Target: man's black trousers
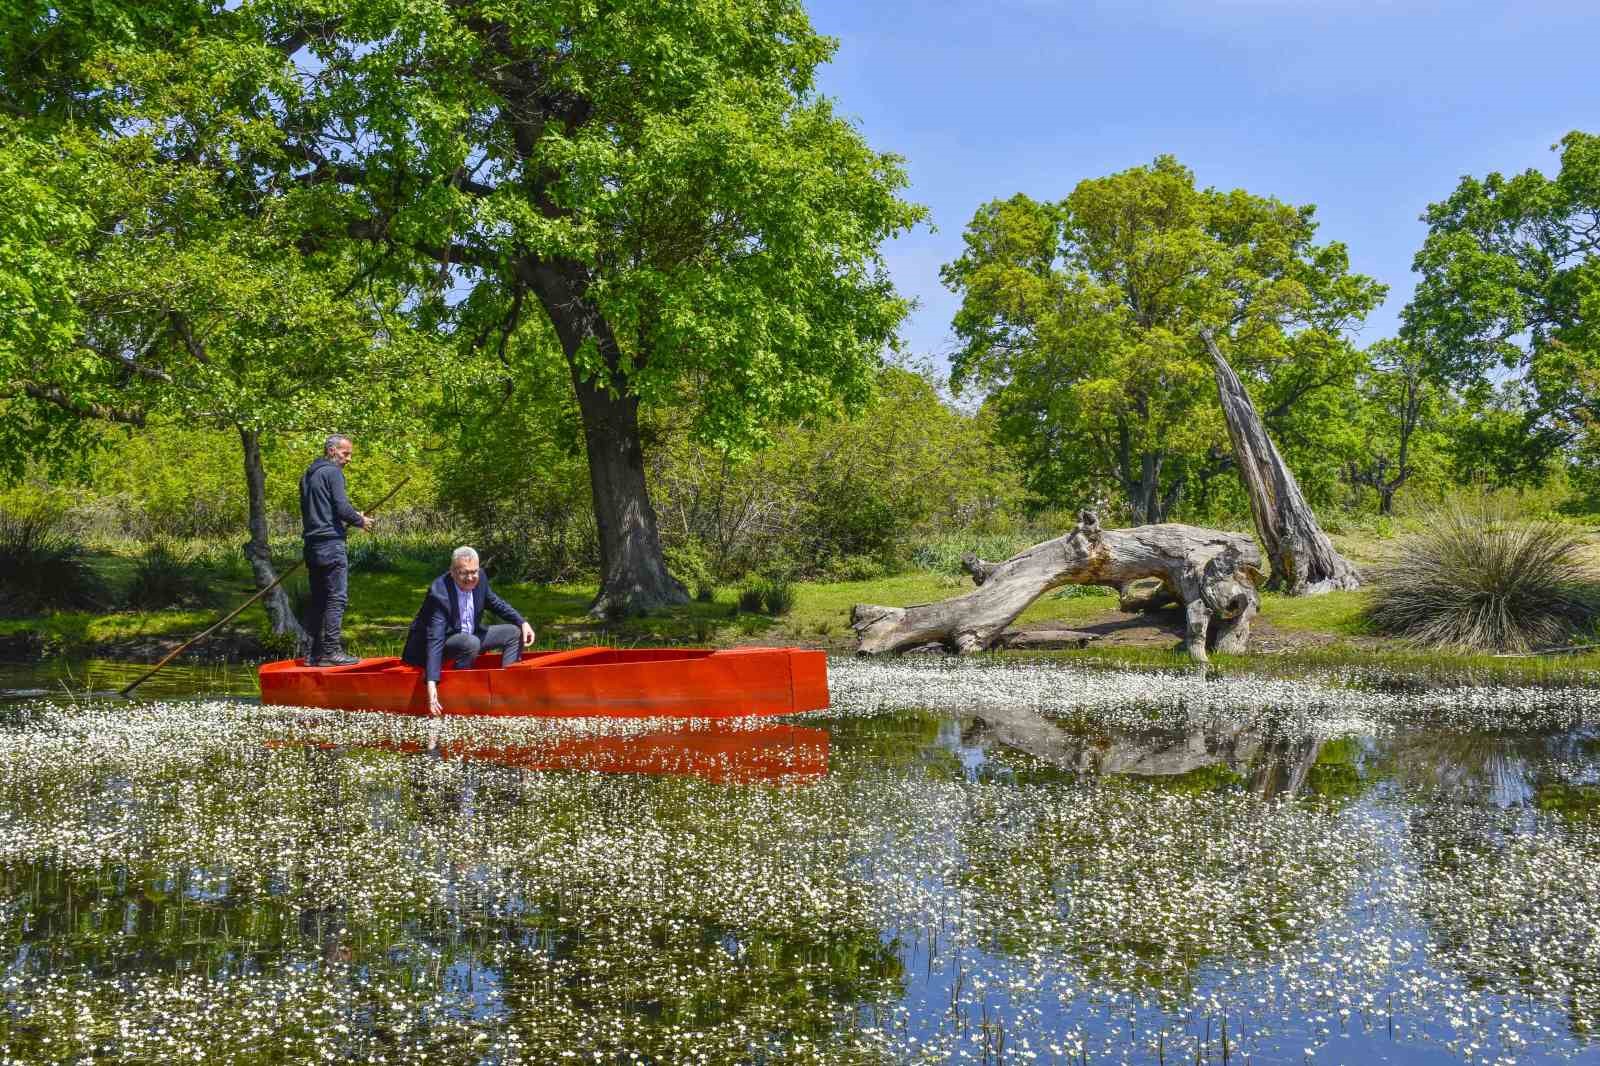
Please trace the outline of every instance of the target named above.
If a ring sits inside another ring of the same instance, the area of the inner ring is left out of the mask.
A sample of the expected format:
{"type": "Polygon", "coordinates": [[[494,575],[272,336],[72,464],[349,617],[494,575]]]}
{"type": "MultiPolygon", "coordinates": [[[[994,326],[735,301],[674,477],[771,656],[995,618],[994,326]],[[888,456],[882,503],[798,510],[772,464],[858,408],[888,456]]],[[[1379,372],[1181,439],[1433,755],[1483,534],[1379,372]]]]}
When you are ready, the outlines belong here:
{"type": "Polygon", "coordinates": [[[341,538],[305,543],[304,556],[309,576],[310,595],[304,626],[311,643],[309,658],[314,661],[325,656],[339,655],[342,650],[342,622],[348,599],[348,555],[345,541],[341,538]]]}

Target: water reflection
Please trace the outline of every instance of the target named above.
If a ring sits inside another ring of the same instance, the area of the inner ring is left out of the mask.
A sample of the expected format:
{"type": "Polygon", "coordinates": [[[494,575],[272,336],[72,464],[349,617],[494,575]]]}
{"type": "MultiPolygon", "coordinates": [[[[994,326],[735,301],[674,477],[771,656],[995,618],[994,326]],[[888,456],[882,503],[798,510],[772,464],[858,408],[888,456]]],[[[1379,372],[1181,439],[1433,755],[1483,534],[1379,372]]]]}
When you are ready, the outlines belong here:
{"type": "MultiPolygon", "coordinates": [[[[796,782],[819,779],[828,773],[829,732],[784,723],[749,726],[740,721],[705,720],[651,732],[572,732],[559,725],[531,724],[519,734],[517,741],[488,744],[476,739],[451,738],[435,727],[418,739],[376,741],[362,750],[465,760],[536,772],[561,771],[624,774],[692,776],[719,783],[796,782]]],[[[323,740],[320,745],[334,748],[334,742],[323,740]]]]}
{"type": "MultiPolygon", "coordinates": [[[[69,658],[54,658],[34,663],[0,663],[0,704],[45,698],[70,702],[76,699],[113,697],[149,670],[148,664],[112,660],[69,658]]],[[[260,694],[254,666],[224,663],[201,664],[178,662],[168,665],[138,688],[141,699],[183,698],[252,697],[260,694]]]]}
{"type": "Polygon", "coordinates": [[[244,1059],[265,1046],[285,1061],[547,1062],[571,1050],[587,1061],[880,1062],[1038,1061],[1222,1061],[1222,1025],[1233,1061],[1416,1062],[1590,1055],[1600,993],[1600,774],[1591,733],[1377,724],[1354,731],[1291,708],[1173,714],[1059,715],[986,706],[968,713],[903,712],[710,725],[428,721],[333,713],[294,714],[239,703],[63,704],[0,713],[0,1058],[244,1059]]]}
{"type": "Polygon", "coordinates": [[[1048,775],[1047,768],[1063,771],[1062,780],[1077,776],[1137,779],[1179,786],[1198,786],[1208,782],[1242,786],[1265,800],[1333,790],[1331,776],[1359,776],[1352,766],[1358,752],[1347,745],[1327,749],[1324,736],[1304,730],[1297,719],[1269,713],[1219,721],[1214,715],[1185,725],[1093,727],[1076,720],[1060,720],[1023,708],[991,707],[952,722],[957,731],[944,742],[959,749],[964,765],[977,777],[1000,770],[1038,780],[1048,775]],[[1027,768],[1012,764],[1011,756],[1027,756],[1027,768]]]}

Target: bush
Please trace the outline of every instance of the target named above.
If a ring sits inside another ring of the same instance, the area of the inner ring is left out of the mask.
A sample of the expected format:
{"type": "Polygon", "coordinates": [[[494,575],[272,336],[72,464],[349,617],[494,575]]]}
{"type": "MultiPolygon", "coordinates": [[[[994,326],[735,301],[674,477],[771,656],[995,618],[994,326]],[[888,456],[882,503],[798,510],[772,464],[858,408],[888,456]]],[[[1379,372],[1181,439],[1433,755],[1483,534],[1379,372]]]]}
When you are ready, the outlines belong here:
{"type": "Polygon", "coordinates": [[[79,544],[61,531],[62,513],[57,508],[41,505],[0,510],[0,617],[24,617],[56,610],[102,610],[109,598],[103,581],[90,565],[79,544]]]}
{"type": "Polygon", "coordinates": [[[1376,571],[1370,618],[1378,630],[1401,635],[1425,647],[1522,652],[1561,641],[1594,614],[1596,603],[1592,572],[1583,559],[1585,542],[1578,529],[1546,520],[1517,520],[1500,504],[1446,505],[1426,517],[1425,531],[1402,542],[1397,561],[1376,571]]]}
{"type": "Polygon", "coordinates": [[[886,560],[877,557],[860,555],[849,555],[833,560],[829,564],[821,576],[827,580],[841,582],[855,582],[875,580],[889,575],[895,569],[886,560]]]}
{"type": "Polygon", "coordinates": [[[664,555],[669,573],[680,580],[697,601],[709,602],[714,599],[716,579],[705,551],[698,541],[693,539],[684,539],[664,546],[664,555]]]}
{"type": "Polygon", "coordinates": [[[789,579],[781,577],[773,577],[757,583],[761,589],[763,606],[767,614],[779,616],[789,613],[794,607],[796,600],[796,593],[789,579]]]}
{"type": "Polygon", "coordinates": [[[211,606],[216,600],[215,591],[207,573],[200,565],[194,553],[180,548],[165,539],[158,539],[147,546],[135,564],[132,582],[125,597],[129,607],[142,610],[153,610],[179,606],[211,606]]]}
{"type": "Polygon", "coordinates": [[[790,579],[784,576],[762,576],[754,579],[739,593],[739,606],[742,611],[761,612],[775,616],[786,614],[795,606],[796,594],[790,579]]]}
{"type": "Polygon", "coordinates": [[[212,580],[219,582],[238,582],[251,580],[252,576],[250,563],[239,545],[225,542],[211,542],[196,548],[193,557],[196,565],[207,572],[212,580]]]}
{"type": "Polygon", "coordinates": [[[351,539],[347,545],[349,567],[350,573],[391,573],[400,570],[401,554],[388,539],[362,535],[359,539],[351,539]]]}

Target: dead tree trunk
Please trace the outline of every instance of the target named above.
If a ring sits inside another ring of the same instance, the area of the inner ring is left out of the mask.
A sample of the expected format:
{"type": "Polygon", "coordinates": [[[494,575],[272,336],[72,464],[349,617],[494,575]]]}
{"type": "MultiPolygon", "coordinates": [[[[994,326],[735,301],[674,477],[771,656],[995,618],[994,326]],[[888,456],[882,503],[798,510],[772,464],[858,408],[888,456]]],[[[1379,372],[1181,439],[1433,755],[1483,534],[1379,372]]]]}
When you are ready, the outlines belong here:
{"type": "Polygon", "coordinates": [[[1355,568],[1339,554],[1320,528],[1292,473],[1288,470],[1239,379],[1220,352],[1210,331],[1201,329],[1201,336],[1212,358],[1222,406],[1258,532],[1272,567],[1267,588],[1293,595],[1307,595],[1360,587],[1360,577],[1355,568]]]}
{"type": "Polygon", "coordinates": [[[851,620],[858,637],[858,654],[878,654],[938,642],[961,654],[986,649],[998,642],[1004,629],[1040,594],[1065,584],[1105,585],[1118,588],[1139,577],[1157,577],[1185,607],[1188,619],[1184,646],[1196,661],[1205,661],[1207,648],[1230,652],[1246,650],[1250,620],[1257,611],[1261,555],[1254,541],[1246,536],[1175,524],[1150,525],[1123,530],[1101,530],[1095,513],[1084,510],[1077,525],[1066,535],[1033,546],[999,564],[970,558],[967,565],[979,587],[962,597],[903,608],[856,604],[851,620]]]}

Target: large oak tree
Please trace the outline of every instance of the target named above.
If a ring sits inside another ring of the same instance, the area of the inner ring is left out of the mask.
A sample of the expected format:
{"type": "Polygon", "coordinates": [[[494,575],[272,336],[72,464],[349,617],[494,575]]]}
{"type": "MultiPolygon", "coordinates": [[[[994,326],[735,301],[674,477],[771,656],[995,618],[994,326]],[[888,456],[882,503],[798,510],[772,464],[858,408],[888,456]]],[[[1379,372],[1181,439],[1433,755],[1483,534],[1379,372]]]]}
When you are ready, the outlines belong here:
{"type": "Polygon", "coordinates": [[[1169,155],[1150,164],[1080,183],[1060,202],[1040,202],[1021,194],[981,206],[966,230],[964,254],[942,270],[945,283],[963,298],[953,326],[961,344],[951,364],[955,387],[975,386],[990,395],[1004,431],[1024,449],[1037,493],[1057,504],[1075,504],[1098,486],[1117,492],[1135,516],[1146,522],[1163,522],[1186,490],[1229,463],[1210,362],[1197,333],[1209,325],[1275,430],[1321,400],[1326,389],[1351,386],[1361,359],[1342,334],[1382,299],[1384,286],[1351,271],[1342,244],[1316,244],[1313,209],[1244,192],[1197,188],[1192,173],[1169,155]]]}
{"type": "Polygon", "coordinates": [[[1461,472],[1483,472],[1509,484],[1540,479],[1558,457],[1577,453],[1592,471],[1600,462],[1600,270],[1600,136],[1574,131],[1560,141],[1561,167],[1555,178],[1532,169],[1515,176],[1463,177],[1450,197],[1427,208],[1428,235],[1413,264],[1422,279],[1405,314],[1407,332],[1435,352],[1440,371],[1478,411],[1454,443],[1461,472]]]}
{"type": "MultiPolygon", "coordinates": [[[[13,12],[5,27],[7,75],[0,101],[0,207],[10,222],[0,240],[0,474],[16,475],[28,460],[67,462],[104,437],[102,423],[136,428],[169,421],[226,429],[238,437],[249,517],[248,557],[259,588],[272,584],[263,449],[275,431],[319,437],[333,426],[371,425],[393,408],[393,385],[415,378],[414,368],[439,347],[407,325],[408,289],[375,279],[348,250],[304,245],[304,226],[247,161],[251,143],[277,143],[276,129],[251,106],[281,68],[281,57],[202,36],[230,16],[184,3],[29,6],[13,12]]],[[[278,632],[299,630],[282,590],[266,602],[278,632]]]]}
{"type": "Polygon", "coordinates": [[[700,438],[731,445],[761,440],[767,426],[838,400],[861,401],[907,307],[890,286],[877,251],[883,240],[915,223],[921,212],[896,195],[906,180],[896,158],[874,152],[813,88],[813,72],[833,51],[794,0],[553,2],[347,0],[339,3],[246,4],[241,14],[257,40],[280,51],[296,76],[293,90],[261,97],[283,136],[260,160],[311,199],[317,240],[364,242],[377,270],[430,271],[450,281],[436,311],[468,338],[515,353],[504,338],[558,343],[582,417],[603,568],[596,612],[632,612],[686,597],[665,568],[643,463],[639,407],[657,401],[689,402],[700,438]]]}

